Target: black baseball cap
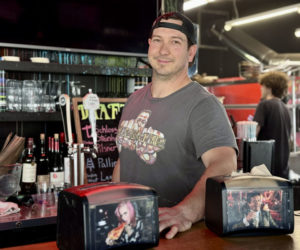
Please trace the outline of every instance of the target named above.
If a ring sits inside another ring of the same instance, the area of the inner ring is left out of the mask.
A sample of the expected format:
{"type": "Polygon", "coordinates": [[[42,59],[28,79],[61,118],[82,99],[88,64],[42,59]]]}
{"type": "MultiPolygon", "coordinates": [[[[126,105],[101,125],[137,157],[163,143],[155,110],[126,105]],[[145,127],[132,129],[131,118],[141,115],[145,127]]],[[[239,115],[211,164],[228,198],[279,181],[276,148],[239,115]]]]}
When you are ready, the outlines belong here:
{"type": "Polygon", "coordinates": [[[174,29],[179,31],[185,34],[188,40],[191,44],[196,44],[197,42],[196,34],[194,26],[192,22],[189,18],[182,14],[178,12],[170,12],[162,15],[157,18],[154,22],[151,29],[149,36],[151,39],[153,31],[153,30],[160,27],[174,29]],[[181,25],[173,23],[163,22],[161,22],[162,19],[166,20],[170,19],[181,20],[182,24],[181,25]]]}

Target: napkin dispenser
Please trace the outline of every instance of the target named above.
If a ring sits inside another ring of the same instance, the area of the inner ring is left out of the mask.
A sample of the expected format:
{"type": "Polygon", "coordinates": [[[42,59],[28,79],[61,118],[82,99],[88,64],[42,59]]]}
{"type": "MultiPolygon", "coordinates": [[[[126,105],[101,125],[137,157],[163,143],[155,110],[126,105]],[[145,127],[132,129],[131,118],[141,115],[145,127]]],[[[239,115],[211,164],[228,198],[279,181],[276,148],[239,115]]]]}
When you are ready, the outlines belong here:
{"type": "Polygon", "coordinates": [[[156,192],[152,189],[148,187],[136,184],[126,183],[109,183],[94,183],[70,188],[60,192],[58,198],[57,229],[57,246],[61,249],[69,250],[96,249],[109,249],[118,247],[135,248],[139,249],[158,245],[159,237],[158,206],[158,201],[156,192]]]}
{"type": "Polygon", "coordinates": [[[206,184],[206,195],[205,222],[208,228],[219,235],[223,236],[228,235],[260,235],[285,234],[292,233],[294,229],[294,220],[293,189],[291,183],[285,179],[273,176],[266,176],[248,175],[246,174],[241,176],[221,176],[208,178],[206,184]]]}

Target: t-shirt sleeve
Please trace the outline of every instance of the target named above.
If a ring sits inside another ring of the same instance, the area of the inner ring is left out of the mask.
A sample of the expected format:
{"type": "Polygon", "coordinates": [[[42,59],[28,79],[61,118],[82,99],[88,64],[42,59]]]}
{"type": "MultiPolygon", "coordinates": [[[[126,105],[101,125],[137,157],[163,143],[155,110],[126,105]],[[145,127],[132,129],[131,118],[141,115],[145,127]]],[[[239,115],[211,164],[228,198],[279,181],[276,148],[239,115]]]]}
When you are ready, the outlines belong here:
{"type": "Polygon", "coordinates": [[[202,156],[202,154],[211,149],[217,147],[226,146],[233,147],[238,153],[235,137],[232,129],[226,112],[224,108],[218,100],[213,96],[209,96],[204,99],[195,107],[191,113],[190,120],[190,129],[192,138],[198,159],[202,156]]]}
{"type": "Polygon", "coordinates": [[[255,114],[253,120],[257,122],[258,122],[259,126],[262,127],[264,126],[265,122],[265,109],[263,103],[259,103],[256,109],[255,114]]]}

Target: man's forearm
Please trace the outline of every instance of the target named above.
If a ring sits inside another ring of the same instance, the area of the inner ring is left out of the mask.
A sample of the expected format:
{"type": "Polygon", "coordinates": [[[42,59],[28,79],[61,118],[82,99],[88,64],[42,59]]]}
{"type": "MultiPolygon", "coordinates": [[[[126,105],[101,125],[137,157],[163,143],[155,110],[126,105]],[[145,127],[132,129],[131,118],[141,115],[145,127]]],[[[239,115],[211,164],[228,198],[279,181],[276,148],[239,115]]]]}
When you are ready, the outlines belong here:
{"type": "Polygon", "coordinates": [[[194,223],[204,218],[205,208],[205,204],[206,182],[207,178],[215,176],[225,175],[229,175],[236,170],[236,158],[235,154],[228,157],[222,158],[224,157],[219,157],[215,161],[211,161],[204,173],[191,192],[191,193],[187,195],[183,201],[178,204],[183,212],[185,217],[189,219],[193,223],[194,223]]]}

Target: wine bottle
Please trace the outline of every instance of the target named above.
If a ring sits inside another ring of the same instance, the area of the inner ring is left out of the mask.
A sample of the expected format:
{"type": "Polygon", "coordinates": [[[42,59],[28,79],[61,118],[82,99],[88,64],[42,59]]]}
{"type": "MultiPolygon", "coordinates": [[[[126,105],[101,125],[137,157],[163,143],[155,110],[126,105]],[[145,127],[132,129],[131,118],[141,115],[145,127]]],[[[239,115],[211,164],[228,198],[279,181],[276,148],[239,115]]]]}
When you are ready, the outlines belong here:
{"type": "Polygon", "coordinates": [[[35,156],[34,158],[33,145],[34,143],[33,138],[28,138],[27,143],[26,152],[22,160],[22,170],[21,189],[21,193],[27,195],[35,194],[36,192],[36,176],[37,166],[35,156]]]}
{"type": "Polygon", "coordinates": [[[68,155],[68,145],[66,143],[65,136],[64,132],[62,132],[59,134],[60,140],[60,153],[62,157],[62,159],[68,155]]]}
{"type": "Polygon", "coordinates": [[[52,137],[48,137],[48,153],[47,151],[49,162],[49,170],[50,172],[50,168],[53,164],[53,160],[54,148],[54,138],[52,137]]]}
{"type": "Polygon", "coordinates": [[[68,146],[66,142],[66,138],[64,133],[62,131],[60,134],[60,149],[61,159],[63,163],[64,171],[64,182],[65,187],[70,187],[71,185],[71,163],[70,159],[71,157],[69,154],[68,150],[68,146]]]}
{"type": "Polygon", "coordinates": [[[52,157],[52,162],[50,168],[50,186],[55,189],[60,190],[62,190],[64,186],[64,170],[62,162],[61,157],[59,150],[59,134],[55,133],[57,134],[54,134],[54,151],[52,157]]]}
{"type": "Polygon", "coordinates": [[[46,134],[42,133],[40,135],[40,151],[37,162],[37,182],[40,183],[47,183],[47,187],[49,187],[50,182],[49,167],[49,160],[47,154],[46,155],[45,135],[46,134]]]}

